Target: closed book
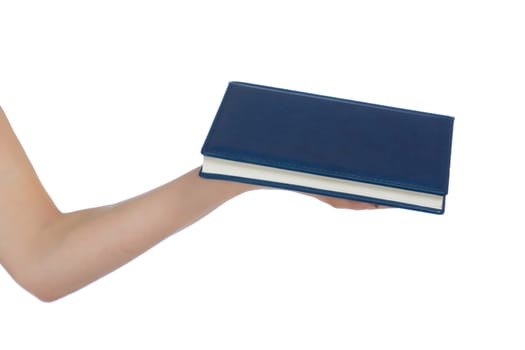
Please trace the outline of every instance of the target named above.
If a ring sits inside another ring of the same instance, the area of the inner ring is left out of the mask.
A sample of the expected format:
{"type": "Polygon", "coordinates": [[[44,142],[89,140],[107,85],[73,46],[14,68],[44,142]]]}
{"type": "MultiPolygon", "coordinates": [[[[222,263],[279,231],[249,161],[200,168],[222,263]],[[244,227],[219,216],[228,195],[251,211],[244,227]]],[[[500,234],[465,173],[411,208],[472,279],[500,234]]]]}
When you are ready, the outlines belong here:
{"type": "Polygon", "coordinates": [[[444,213],[446,197],[448,190],[453,124],[453,117],[283,89],[239,82],[230,82],[202,148],[203,162],[200,172],[201,177],[229,180],[369,202],[384,205],[439,214],[444,213]]]}

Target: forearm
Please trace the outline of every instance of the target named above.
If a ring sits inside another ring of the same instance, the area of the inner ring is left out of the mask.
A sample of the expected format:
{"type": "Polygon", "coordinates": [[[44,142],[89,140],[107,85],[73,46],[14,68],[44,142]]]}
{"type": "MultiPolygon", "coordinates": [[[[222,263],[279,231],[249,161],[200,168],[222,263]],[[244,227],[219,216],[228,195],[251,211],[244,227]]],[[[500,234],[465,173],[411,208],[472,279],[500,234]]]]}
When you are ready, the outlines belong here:
{"type": "Polygon", "coordinates": [[[76,290],[112,271],[121,266],[172,234],[193,223],[228,200],[254,187],[240,183],[203,179],[198,176],[198,169],[194,169],[181,177],[156,189],[134,198],[113,205],[64,214],[41,232],[35,241],[38,248],[31,261],[31,277],[35,287],[41,286],[46,289],[39,292],[43,299],[52,300],[76,290]]]}
{"type": "MultiPolygon", "coordinates": [[[[131,260],[168,236],[191,224],[226,201],[245,191],[256,188],[245,184],[199,178],[197,168],[167,184],[137,197],[112,205],[65,214],[61,213],[47,194],[1,108],[0,110],[0,264],[14,277],[16,281],[40,299],[53,300],[79,289],[131,260]]],[[[372,206],[363,203],[311,195],[338,208],[364,209],[372,206]]]]}

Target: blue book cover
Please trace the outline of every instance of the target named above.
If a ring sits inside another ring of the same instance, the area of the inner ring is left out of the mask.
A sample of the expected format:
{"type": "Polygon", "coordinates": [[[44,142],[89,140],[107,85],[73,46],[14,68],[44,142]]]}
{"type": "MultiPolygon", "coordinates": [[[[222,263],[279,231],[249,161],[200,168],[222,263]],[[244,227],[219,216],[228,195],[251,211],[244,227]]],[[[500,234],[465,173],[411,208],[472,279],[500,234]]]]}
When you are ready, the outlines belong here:
{"type": "Polygon", "coordinates": [[[245,182],[357,200],[439,214],[444,212],[448,190],[453,124],[453,117],[361,102],[239,82],[230,82],[202,149],[204,158],[200,173],[203,177],[245,182]]]}

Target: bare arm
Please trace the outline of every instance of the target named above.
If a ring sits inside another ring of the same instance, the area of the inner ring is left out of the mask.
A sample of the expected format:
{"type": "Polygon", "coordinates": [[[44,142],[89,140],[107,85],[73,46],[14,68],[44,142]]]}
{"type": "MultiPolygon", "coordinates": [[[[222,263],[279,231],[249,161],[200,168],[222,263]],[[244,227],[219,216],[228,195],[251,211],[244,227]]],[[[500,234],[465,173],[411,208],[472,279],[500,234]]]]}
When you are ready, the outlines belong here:
{"type": "Polygon", "coordinates": [[[226,201],[251,188],[247,185],[231,182],[206,180],[198,176],[197,168],[175,180],[144,194],[116,204],[69,213],[60,213],[44,189],[2,111],[0,112],[0,197],[0,262],[14,278],[19,283],[39,298],[47,301],[56,299],[80,288],[119,267],[167,237],[196,221],[226,201]]]}
{"type": "MultiPolygon", "coordinates": [[[[257,186],[225,181],[204,179],[198,176],[198,169],[194,169],[175,180],[146,193],[116,204],[69,213],[60,213],[42,185],[0,107],[0,262],[19,284],[43,301],[52,301],[77,290],[121,266],[172,234],[188,226],[230,199],[257,186]]],[[[313,196],[336,207],[363,209],[374,207],[364,203],[313,196]]]]}

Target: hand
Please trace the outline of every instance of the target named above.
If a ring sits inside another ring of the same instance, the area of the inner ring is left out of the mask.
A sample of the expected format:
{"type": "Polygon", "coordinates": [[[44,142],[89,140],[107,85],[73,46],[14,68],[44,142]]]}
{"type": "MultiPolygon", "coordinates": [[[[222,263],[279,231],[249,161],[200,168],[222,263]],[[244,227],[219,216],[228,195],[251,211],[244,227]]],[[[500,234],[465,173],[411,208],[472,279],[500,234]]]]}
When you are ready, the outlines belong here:
{"type": "MultiPolygon", "coordinates": [[[[305,192],[295,191],[298,193],[315,198],[335,208],[340,209],[367,210],[365,209],[382,209],[391,208],[388,206],[382,205],[360,201],[353,200],[321,195],[305,192]]],[[[244,186],[243,192],[254,190],[265,189],[275,190],[277,188],[258,185],[246,184],[242,183],[241,186],[244,186]]]]}
{"type": "Polygon", "coordinates": [[[346,199],[314,194],[306,193],[301,192],[301,193],[315,198],[335,208],[342,209],[364,210],[367,209],[379,209],[390,208],[387,206],[365,202],[346,199]]]}

